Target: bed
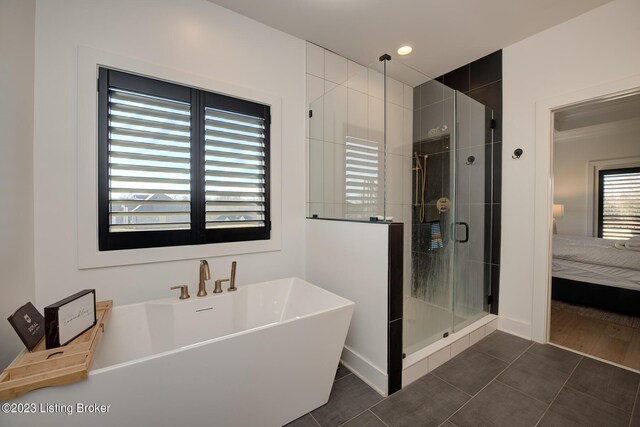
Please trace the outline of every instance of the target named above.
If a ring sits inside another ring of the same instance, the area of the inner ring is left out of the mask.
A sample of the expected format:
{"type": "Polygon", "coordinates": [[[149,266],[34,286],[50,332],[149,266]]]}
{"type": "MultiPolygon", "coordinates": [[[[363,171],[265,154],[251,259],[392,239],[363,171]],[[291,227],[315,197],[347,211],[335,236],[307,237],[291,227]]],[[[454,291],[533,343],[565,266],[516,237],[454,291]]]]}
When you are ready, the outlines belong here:
{"type": "Polygon", "coordinates": [[[640,239],[627,242],[580,236],[553,235],[552,281],[552,298],[576,304],[587,305],[613,311],[640,316],[640,239]]]}

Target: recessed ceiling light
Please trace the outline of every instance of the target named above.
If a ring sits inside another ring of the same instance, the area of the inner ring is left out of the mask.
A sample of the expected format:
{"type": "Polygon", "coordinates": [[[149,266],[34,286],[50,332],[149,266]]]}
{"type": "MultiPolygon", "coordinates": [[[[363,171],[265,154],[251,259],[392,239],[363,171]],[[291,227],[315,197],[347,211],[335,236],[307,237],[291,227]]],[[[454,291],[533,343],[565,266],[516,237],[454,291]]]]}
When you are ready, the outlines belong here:
{"type": "Polygon", "coordinates": [[[401,46],[397,51],[398,54],[401,55],[406,55],[412,52],[412,50],[413,50],[411,46],[401,46]]]}

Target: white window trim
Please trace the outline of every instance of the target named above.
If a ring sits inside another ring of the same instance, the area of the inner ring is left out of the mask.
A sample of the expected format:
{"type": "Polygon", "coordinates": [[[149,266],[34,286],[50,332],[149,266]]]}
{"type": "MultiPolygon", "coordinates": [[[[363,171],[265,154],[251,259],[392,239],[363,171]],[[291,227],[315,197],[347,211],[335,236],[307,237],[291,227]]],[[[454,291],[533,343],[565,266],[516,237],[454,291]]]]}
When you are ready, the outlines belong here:
{"type": "Polygon", "coordinates": [[[83,269],[224,256],[275,251],[281,250],[282,238],[282,209],[281,176],[282,100],[280,96],[255,89],[215,80],[183,71],[81,46],[78,53],[77,122],[77,234],[78,268],[83,269]],[[271,236],[269,240],[221,243],[200,245],[105,251],[98,251],[98,200],[97,99],[97,79],[99,66],[125,71],[258,102],[271,106],[272,119],[270,141],[271,205],[271,236]]]}
{"type": "Polygon", "coordinates": [[[599,171],[604,170],[640,167],[640,157],[630,157],[628,158],[623,158],[603,160],[593,161],[588,161],[588,181],[587,204],[587,217],[591,223],[591,230],[593,238],[598,236],[598,213],[599,191],[599,171]]]}

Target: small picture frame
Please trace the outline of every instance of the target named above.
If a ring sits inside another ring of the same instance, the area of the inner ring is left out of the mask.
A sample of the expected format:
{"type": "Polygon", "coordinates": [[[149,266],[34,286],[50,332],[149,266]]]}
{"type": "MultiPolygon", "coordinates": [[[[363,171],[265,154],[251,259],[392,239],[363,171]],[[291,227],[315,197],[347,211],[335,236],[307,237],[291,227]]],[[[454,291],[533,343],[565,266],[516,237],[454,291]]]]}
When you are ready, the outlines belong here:
{"type": "Polygon", "coordinates": [[[97,321],[96,316],[96,306],[95,289],[86,289],[48,306],[44,308],[46,349],[48,349],[64,346],[95,325],[97,321]]]}

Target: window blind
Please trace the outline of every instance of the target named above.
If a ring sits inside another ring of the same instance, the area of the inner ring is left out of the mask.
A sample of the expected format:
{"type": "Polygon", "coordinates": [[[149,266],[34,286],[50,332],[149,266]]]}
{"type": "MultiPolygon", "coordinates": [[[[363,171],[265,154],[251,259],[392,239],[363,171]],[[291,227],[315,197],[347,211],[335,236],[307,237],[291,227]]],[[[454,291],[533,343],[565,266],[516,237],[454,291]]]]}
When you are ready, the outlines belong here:
{"type": "Polygon", "coordinates": [[[206,229],[265,227],[266,158],[265,149],[265,118],[246,115],[207,107],[205,111],[205,193],[206,229]]]}
{"type": "Polygon", "coordinates": [[[187,230],[191,228],[191,147],[191,108],[189,103],[109,87],[108,95],[108,163],[109,199],[109,232],[131,232],[161,230],[187,230]]]}
{"type": "Polygon", "coordinates": [[[600,222],[600,237],[607,239],[626,239],[636,236],[640,236],[640,168],[607,171],[600,171],[600,193],[601,197],[600,222]]]}

